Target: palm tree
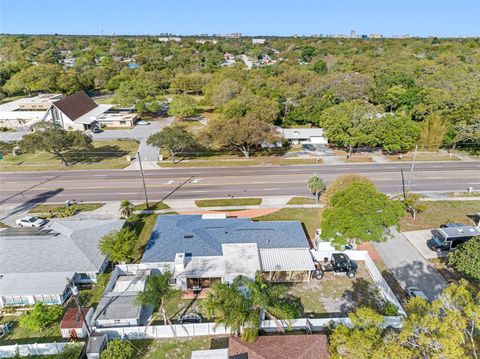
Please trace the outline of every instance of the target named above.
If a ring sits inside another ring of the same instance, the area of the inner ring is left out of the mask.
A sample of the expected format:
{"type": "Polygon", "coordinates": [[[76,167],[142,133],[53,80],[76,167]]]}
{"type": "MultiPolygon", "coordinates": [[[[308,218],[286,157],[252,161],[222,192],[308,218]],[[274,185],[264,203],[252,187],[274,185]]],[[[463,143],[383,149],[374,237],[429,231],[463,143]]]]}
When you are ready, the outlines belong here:
{"type": "Polygon", "coordinates": [[[298,315],[298,309],[288,296],[286,287],[281,285],[272,285],[267,282],[259,272],[254,280],[241,276],[236,277],[232,283],[215,283],[210,290],[206,299],[202,304],[206,310],[208,317],[214,317],[217,324],[223,324],[231,329],[232,333],[240,334],[243,328],[242,339],[248,342],[253,342],[257,339],[261,318],[265,315],[276,323],[280,331],[284,331],[283,326],[279,319],[292,319],[298,315]]]}
{"type": "Polygon", "coordinates": [[[122,200],[120,204],[120,212],[123,218],[129,219],[133,214],[134,212],[134,205],[128,200],[122,200]]]}
{"type": "MultiPolygon", "coordinates": [[[[164,324],[168,324],[171,328],[173,334],[176,338],[176,334],[172,324],[167,314],[165,307],[165,302],[179,295],[179,291],[173,288],[170,284],[170,280],[172,275],[169,271],[162,274],[153,274],[147,277],[145,289],[144,291],[139,293],[137,297],[137,303],[143,306],[149,306],[158,307],[158,313],[162,314],[164,320],[164,324]]],[[[147,326],[151,324],[152,318],[147,326]]]]}
{"type": "Polygon", "coordinates": [[[309,178],[307,186],[310,192],[316,197],[317,202],[318,204],[321,195],[325,190],[326,189],[326,185],[324,184],[323,179],[318,175],[320,174],[314,174],[309,178]]]}

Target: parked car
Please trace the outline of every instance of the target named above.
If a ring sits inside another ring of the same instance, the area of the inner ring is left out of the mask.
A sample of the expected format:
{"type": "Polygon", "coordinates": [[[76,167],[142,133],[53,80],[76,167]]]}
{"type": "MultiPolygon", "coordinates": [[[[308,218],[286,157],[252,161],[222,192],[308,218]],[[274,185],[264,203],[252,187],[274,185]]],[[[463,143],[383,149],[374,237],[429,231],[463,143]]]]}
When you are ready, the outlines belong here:
{"type": "Polygon", "coordinates": [[[419,289],[415,287],[409,287],[406,289],[406,293],[407,297],[411,298],[418,297],[423,299],[427,301],[429,301],[429,300],[425,293],[419,289]]]}
{"type": "Polygon", "coordinates": [[[315,147],[311,144],[303,144],[303,146],[302,146],[304,150],[311,151],[315,151],[315,147]]]}
{"type": "Polygon", "coordinates": [[[182,316],[181,315],[180,322],[182,324],[197,324],[202,322],[202,319],[200,315],[196,313],[189,313],[182,316]]]}
{"type": "Polygon", "coordinates": [[[91,130],[92,133],[99,133],[103,132],[103,130],[97,127],[93,127],[91,130]]]}
{"type": "Polygon", "coordinates": [[[16,220],[16,225],[19,227],[27,227],[38,228],[42,226],[46,223],[46,220],[37,218],[38,217],[32,216],[26,216],[16,220]]]}
{"type": "Polygon", "coordinates": [[[330,260],[326,256],[322,263],[316,261],[316,269],[313,273],[313,277],[318,280],[323,279],[325,272],[346,273],[347,278],[354,278],[358,269],[357,263],[349,258],[346,254],[342,253],[333,253],[330,260]]]}
{"type": "Polygon", "coordinates": [[[136,125],[150,125],[150,122],[142,120],[138,121],[137,120],[136,125]]]}

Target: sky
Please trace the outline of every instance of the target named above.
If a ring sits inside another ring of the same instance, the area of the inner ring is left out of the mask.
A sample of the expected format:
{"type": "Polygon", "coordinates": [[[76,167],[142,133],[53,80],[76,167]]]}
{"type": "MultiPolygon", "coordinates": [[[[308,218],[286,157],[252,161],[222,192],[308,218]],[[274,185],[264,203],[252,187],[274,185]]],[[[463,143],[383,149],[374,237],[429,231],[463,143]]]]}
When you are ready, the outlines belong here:
{"type": "Polygon", "coordinates": [[[480,36],[480,0],[242,0],[22,0],[0,0],[0,33],[51,34],[116,34],[135,35],[169,33],[184,35],[240,32],[245,35],[276,35],[349,34],[355,29],[358,35],[378,33],[387,36],[408,34],[416,36],[437,36],[441,37],[480,36]]]}

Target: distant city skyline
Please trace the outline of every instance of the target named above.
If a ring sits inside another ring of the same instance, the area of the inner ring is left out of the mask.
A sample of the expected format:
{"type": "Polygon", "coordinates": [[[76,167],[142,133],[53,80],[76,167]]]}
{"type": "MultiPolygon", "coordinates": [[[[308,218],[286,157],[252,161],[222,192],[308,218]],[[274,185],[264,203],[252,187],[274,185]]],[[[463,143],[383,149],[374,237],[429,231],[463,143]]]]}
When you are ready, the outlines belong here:
{"type": "Polygon", "coordinates": [[[349,37],[354,29],[356,36],[375,34],[380,34],[388,37],[405,35],[418,36],[459,37],[480,36],[480,0],[338,0],[334,1],[318,0],[265,0],[261,1],[245,0],[158,0],[81,0],[0,0],[0,33],[38,34],[125,35],[157,35],[164,33],[184,35],[241,33],[246,36],[289,36],[334,35],[343,34],[349,37]]]}

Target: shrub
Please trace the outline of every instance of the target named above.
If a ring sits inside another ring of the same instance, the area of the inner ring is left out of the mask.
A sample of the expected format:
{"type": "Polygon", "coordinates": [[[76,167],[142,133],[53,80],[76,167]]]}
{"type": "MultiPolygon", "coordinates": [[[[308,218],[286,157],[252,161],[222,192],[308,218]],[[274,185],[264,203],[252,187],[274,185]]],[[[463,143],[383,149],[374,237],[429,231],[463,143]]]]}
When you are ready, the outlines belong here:
{"type": "Polygon", "coordinates": [[[63,310],[61,306],[48,306],[42,303],[36,303],[33,309],[21,315],[19,322],[20,327],[33,331],[40,331],[43,329],[47,328],[59,320],[63,313],[63,310]]]}

